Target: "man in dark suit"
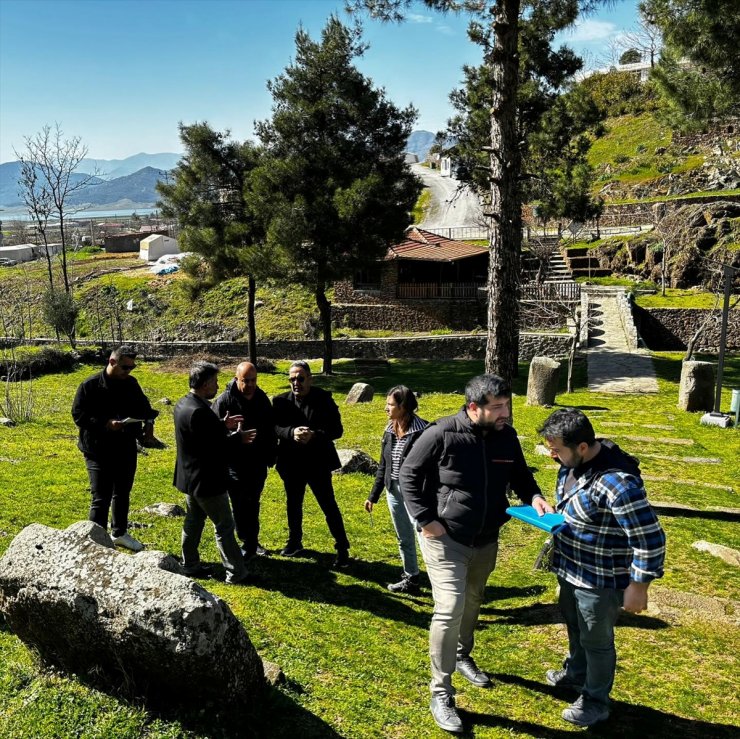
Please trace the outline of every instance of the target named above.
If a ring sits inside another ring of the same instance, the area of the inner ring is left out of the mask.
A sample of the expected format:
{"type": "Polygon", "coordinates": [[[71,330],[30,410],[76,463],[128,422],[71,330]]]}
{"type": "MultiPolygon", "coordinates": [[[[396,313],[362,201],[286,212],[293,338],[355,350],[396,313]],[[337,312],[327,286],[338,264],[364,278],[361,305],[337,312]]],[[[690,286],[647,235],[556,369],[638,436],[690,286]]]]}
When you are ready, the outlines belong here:
{"type": "Polygon", "coordinates": [[[235,376],[213,403],[213,410],[219,418],[224,418],[226,414],[243,416],[239,432],[231,437],[228,449],[229,486],[228,490],[236,526],[237,537],[242,541],[242,551],[246,559],[258,554],[264,557],[268,553],[259,543],[259,527],[260,497],[266,480],[268,468],[275,464],[277,445],[272,406],[268,397],[257,383],[257,369],[254,364],[244,361],[237,366],[235,376]]]}
{"type": "Polygon", "coordinates": [[[331,473],[341,465],[333,441],[342,436],[343,430],[339,410],[328,391],[312,386],[312,375],[307,361],[296,361],[290,366],[288,376],[292,390],[275,397],[273,401],[276,429],[279,441],[277,463],[277,469],[284,483],[286,493],[289,534],[288,542],[280,553],[288,557],[296,556],[303,550],[302,533],[303,507],[306,485],[310,487],[326,519],[329,529],[335,540],[336,558],[334,565],[343,569],[349,565],[349,545],[343,520],[334,495],[331,473]]]}
{"type": "Polygon", "coordinates": [[[228,479],[226,449],[229,431],[235,431],[243,418],[227,414],[222,421],[213,413],[209,401],[215,397],[218,389],[218,369],[214,364],[200,361],[192,365],[189,378],[190,392],[176,404],[174,414],[177,453],[173,485],[186,496],[187,512],[183,526],[182,541],[183,567],[189,576],[207,576],[209,570],[201,564],[198,549],[206,518],[210,519],[214,526],[216,541],[226,573],[226,581],[230,583],[243,582],[247,577],[247,569],[234,534],[235,527],[227,493],[228,479]]]}
{"type": "Polygon", "coordinates": [[[123,346],[112,350],[105,369],[83,381],[77,389],[72,408],[72,416],[79,429],[78,447],[84,456],[89,478],[92,497],[88,518],[107,529],[109,511],[111,515],[111,530],[114,544],[138,553],[144,545],[127,532],[130,495],[137,465],[137,436],[143,435],[144,440],[153,439],[153,423],[159,411],[153,410],[137,381],[131,374],[135,367],[136,352],[130,347],[123,346]]]}

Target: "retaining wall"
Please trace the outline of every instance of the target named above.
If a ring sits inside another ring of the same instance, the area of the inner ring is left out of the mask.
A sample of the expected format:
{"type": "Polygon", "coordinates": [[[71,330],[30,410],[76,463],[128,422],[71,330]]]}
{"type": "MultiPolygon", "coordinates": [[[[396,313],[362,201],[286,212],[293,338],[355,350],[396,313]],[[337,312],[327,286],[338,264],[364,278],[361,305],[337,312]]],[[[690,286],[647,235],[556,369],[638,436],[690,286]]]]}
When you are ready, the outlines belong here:
{"type": "MultiPolygon", "coordinates": [[[[649,350],[685,350],[688,342],[707,317],[708,310],[695,309],[653,308],[645,309],[633,305],[633,314],[638,331],[649,350]]],[[[720,340],[720,323],[718,311],[713,311],[715,317],[706,324],[696,344],[696,349],[706,351],[718,351],[720,340]]],[[[730,351],[740,351],[740,309],[730,310],[728,318],[727,343],[726,348],[730,351]]]]}

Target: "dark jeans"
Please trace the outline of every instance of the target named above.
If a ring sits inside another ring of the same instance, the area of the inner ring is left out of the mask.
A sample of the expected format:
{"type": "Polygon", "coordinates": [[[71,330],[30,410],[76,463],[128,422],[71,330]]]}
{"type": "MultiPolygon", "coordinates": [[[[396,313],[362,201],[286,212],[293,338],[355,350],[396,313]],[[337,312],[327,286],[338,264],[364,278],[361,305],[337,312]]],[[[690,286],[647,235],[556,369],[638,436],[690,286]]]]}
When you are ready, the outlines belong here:
{"type": "Polygon", "coordinates": [[[267,467],[255,467],[249,470],[238,470],[230,469],[228,493],[231,502],[237,537],[243,544],[244,550],[249,554],[253,554],[256,550],[259,539],[259,529],[260,499],[267,475],[267,467]]]}
{"type": "Polygon", "coordinates": [[[310,487],[324,515],[330,531],[335,540],[335,549],[340,550],[348,550],[350,546],[346,533],[342,516],[335,498],[330,470],[323,469],[319,470],[291,470],[288,474],[284,469],[281,474],[284,484],[287,500],[287,513],[289,532],[289,545],[302,545],[302,538],[303,504],[306,486],[310,487]]]}
{"type": "Polygon", "coordinates": [[[213,524],[216,542],[226,573],[226,582],[243,579],[247,572],[245,564],[234,535],[234,522],[228,497],[225,493],[210,497],[198,497],[186,495],[187,513],[183,524],[182,539],[183,566],[186,573],[194,572],[200,563],[199,546],[206,519],[210,519],[213,524]]]}
{"type": "Polygon", "coordinates": [[[569,641],[569,654],[564,663],[567,674],[575,682],[583,682],[583,694],[607,706],[616,668],[616,653],[614,641],[614,630],[623,600],[623,591],[612,589],[590,589],[575,586],[558,577],[560,588],[559,604],[567,626],[569,641]]]}
{"type": "Polygon", "coordinates": [[[133,484],[137,463],[136,446],[130,448],[123,447],[115,457],[97,458],[84,457],[89,478],[92,498],[89,514],[89,519],[107,530],[109,511],[111,512],[111,529],[113,537],[123,536],[127,531],[130,494],[133,484]]]}

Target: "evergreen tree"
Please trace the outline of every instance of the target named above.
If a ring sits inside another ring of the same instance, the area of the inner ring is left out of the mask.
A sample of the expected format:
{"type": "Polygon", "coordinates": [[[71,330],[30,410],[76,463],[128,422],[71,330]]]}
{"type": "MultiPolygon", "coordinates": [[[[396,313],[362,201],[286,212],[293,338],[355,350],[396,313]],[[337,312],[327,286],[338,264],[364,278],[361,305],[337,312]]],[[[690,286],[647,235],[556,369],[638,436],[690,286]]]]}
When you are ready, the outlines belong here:
{"type": "MultiPolygon", "coordinates": [[[[556,31],[573,24],[581,11],[595,6],[599,0],[424,0],[425,6],[442,11],[470,13],[472,18],[469,28],[469,38],[483,47],[484,63],[478,70],[483,80],[476,106],[469,111],[477,120],[476,127],[487,117],[488,123],[482,156],[470,159],[466,176],[484,182],[488,193],[491,228],[488,282],[488,331],[485,366],[487,372],[495,372],[508,379],[517,374],[518,365],[520,256],[522,239],[523,165],[523,142],[557,90],[581,66],[577,57],[567,48],[553,50],[550,44],[556,31]]],[[[412,0],[350,0],[349,5],[387,20],[400,20],[412,0]]]]}
{"type": "Polygon", "coordinates": [[[332,15],[317,42],[302,28],[296,34],[296,60],[268,85],[274,101],[272,119],[259,123],[256,128],[269,156],[255,177],[255,195],[267,219],[267,243],[281,252],[284,276],[313,290],[320,315],[324,341],[324,373],[332,372],[331,307],[325,291],[334,281],[354,276],[356,271],[384,256],[390,242],[399,239],[410,220],[409,214],[422,188],[405,163],[404,150],[417,113],[411,107],[399,111],[352,63],[365,51],[358,28],[348,28],[332,15]]]}
{"type": "Polygon", "coordinates": [[[643,16],[662,31],[665,44],[658,65],[653,69],[652,74],[667,104],[663,117],[673,128],[688,130],[701,128],[713,119],[740,115],[740,55],[737,50],[740,36],[740,4],[735,0],[647,0],[639,6],[643,16]]]}
{"type": "MultiPolygon", "coordinates": [[[[249,196],[249,178],[260,162],[262,152],[255,144],[231,140],[228,130],[224,133],[213,130],[206,122],[187,126],[180,123],[180,135],[185,154],[172,173],[173,182],[159,182],[157,188],[162,198],[158,205],[166,216],[176,218],[181,228],[179,239],[183,248],[201,255],[210,270],[205,282],[211,283],[241,275],[248,275],[248,309],[249,360],[256,363],[256,333],[254,312],[255,276],[265,273],[264,234],[260,219],[252,207],[249,196]]],[[[197,276],[197,268],[191,271],[191,276],[197,276]]]]}

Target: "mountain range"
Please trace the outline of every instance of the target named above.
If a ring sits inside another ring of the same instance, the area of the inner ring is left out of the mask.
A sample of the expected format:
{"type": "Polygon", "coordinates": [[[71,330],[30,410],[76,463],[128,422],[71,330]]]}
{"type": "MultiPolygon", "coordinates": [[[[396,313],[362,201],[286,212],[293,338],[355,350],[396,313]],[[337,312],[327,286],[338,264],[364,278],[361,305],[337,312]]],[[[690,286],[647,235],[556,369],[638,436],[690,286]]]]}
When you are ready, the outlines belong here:
{"type": "MultiPolygon", "coordinates": [[[[121,160],[83,159],[72,178],[73,182],[93,174],[92,184],[73,194],[68,201],[70,205],[79,206],[104,207],[108,209],[153,206],[159,198],[155,183],[166,178],[168,172],[176,166],[182,155],[175,153],[162,153],[152,154],[141,153],[121,160]]],[[[7,211],[23,211],[23,205],[19,193],[20,161],[0,163],[0,207],[7,211]]],[[[415,131],[409,136],[407,151],[417,154],[420,161],[425,158],[434,140],[434,134],[427,131],[415,131]]],[[[12,213],[5,213],[5,218],[12,217],[12,213]]]]}

